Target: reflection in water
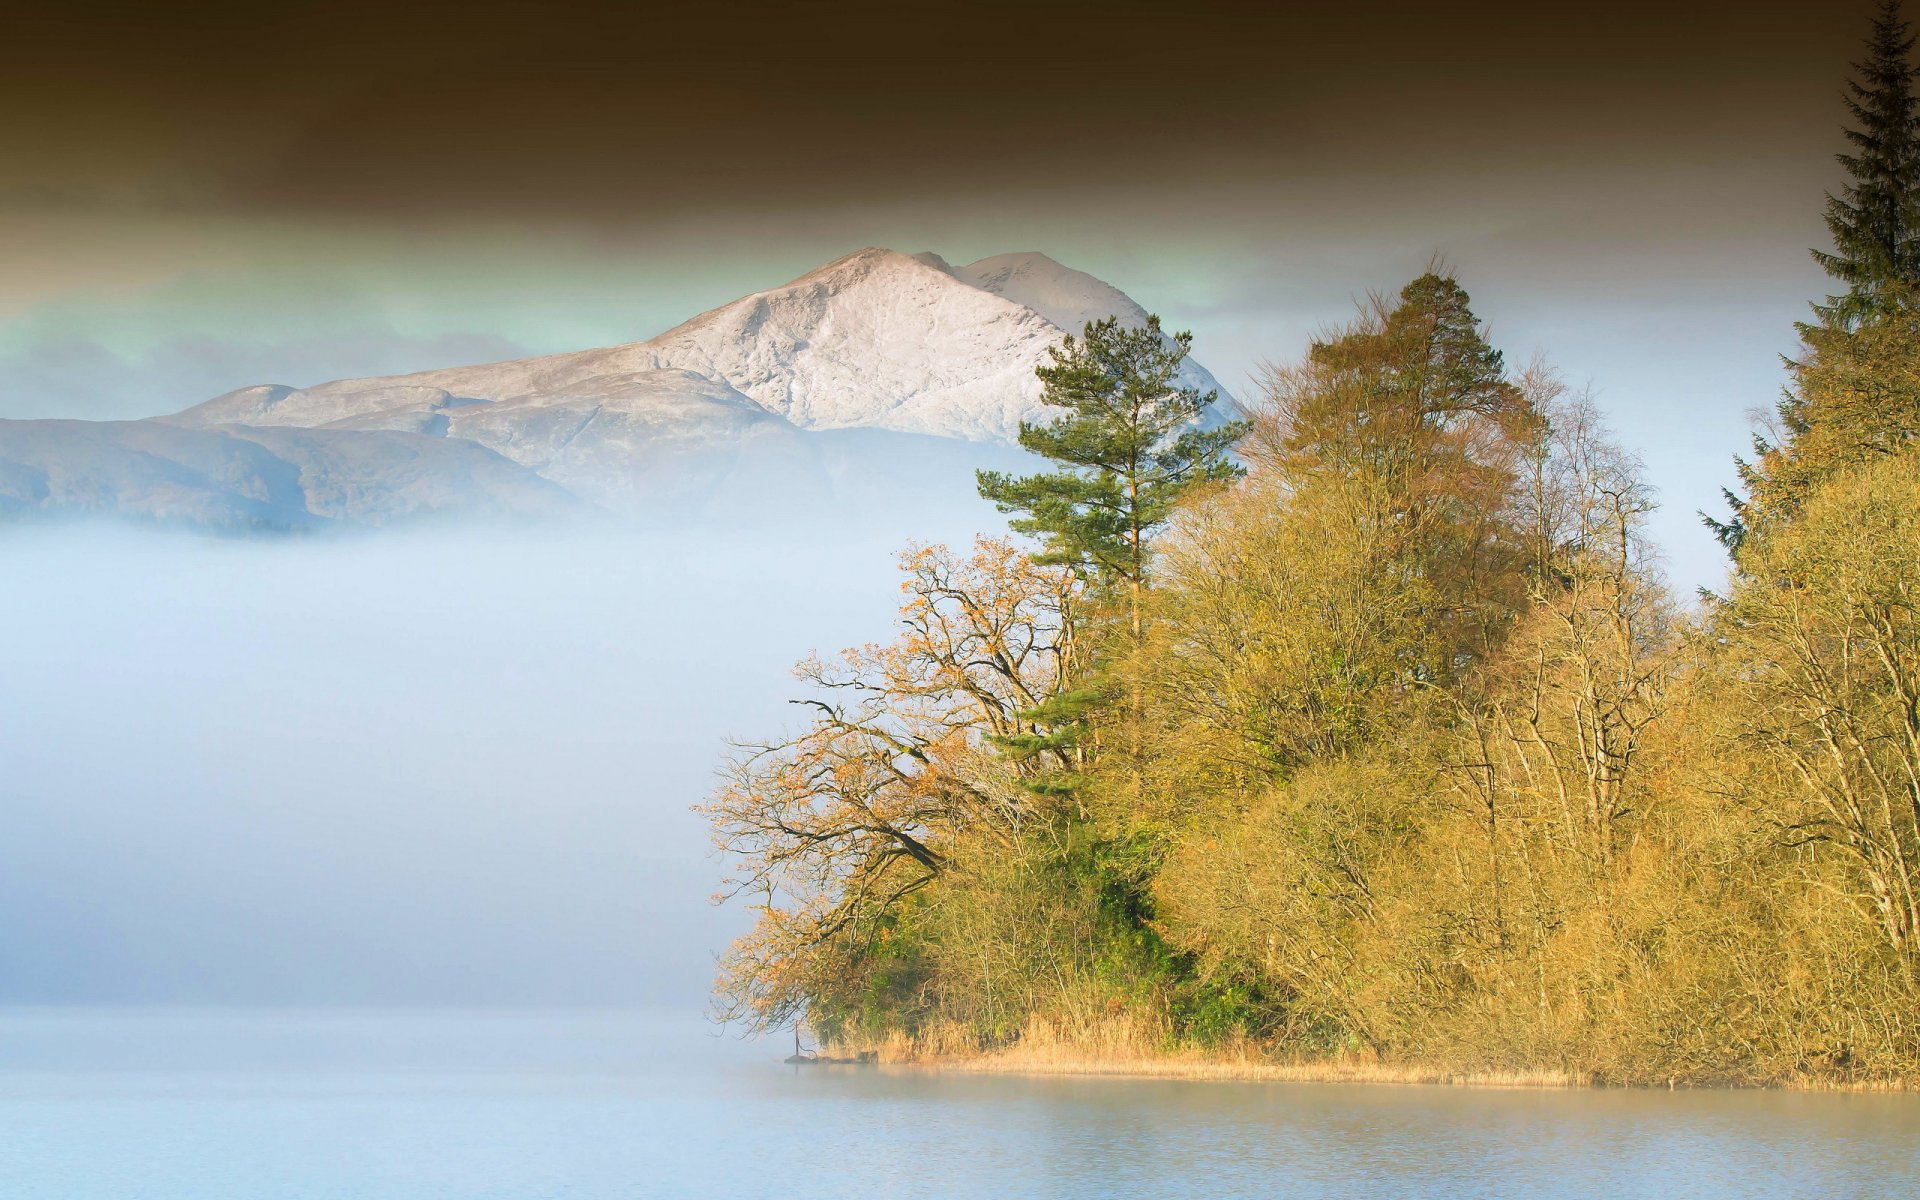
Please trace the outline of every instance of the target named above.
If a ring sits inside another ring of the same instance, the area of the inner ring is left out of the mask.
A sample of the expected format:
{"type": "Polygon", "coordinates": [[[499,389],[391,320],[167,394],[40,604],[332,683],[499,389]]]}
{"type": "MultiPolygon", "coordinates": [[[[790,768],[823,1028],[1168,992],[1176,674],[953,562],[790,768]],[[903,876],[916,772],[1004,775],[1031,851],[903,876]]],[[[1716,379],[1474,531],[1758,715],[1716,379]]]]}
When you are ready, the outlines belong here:
{"type": "Polygon", "coordinates": [[[1920,1097],[1743,1092],[1511,1091],[1414,1087],[995,1077],[780,1065],[780,1047],[722,1039],[689,1018],[613,1014],[17,1010],[0,1015],[0,1195],[47,1198],[416,1200],[421,1197],[852,1196],[1326,1196],[1886,1197],[1910,1195],[1920,1174],[1920,1097]]]}

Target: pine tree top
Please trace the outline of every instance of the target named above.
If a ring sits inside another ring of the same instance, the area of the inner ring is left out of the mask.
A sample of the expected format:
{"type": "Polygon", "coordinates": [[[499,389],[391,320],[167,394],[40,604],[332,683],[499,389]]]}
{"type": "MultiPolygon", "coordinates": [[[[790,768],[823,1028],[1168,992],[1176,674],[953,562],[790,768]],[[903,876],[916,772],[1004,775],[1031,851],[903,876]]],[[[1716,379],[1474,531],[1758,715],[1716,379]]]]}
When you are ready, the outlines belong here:
{"type": "Polygon", "coordinates": [[[1813,250],[1814,259],[1846,289],[1814,307],[1820,329],[1848,329],[1889,308],[1901,291],[1920,285],[1920,106],[1915,97],[1915,73],[1911,58],[1916,39],[1896,0],[1885,0],[1873,21],[1864,58],[1853,64],[1854,77],[1847,82],[1844,100],[1852,125],[1843,130],[1851,150],[1835,156],[1849,178],[1838,194],[1828,194],[1824,216],[1834,244],[1831,251],[1813,250]]]}
{"type": "Polygon", "coordinates": [[[1058,465],[1054,471],[1019,477],[991,471],[978,474],[980,494],[1012,517],[1011,527],[1042,542],[1037,562],[1076,566],[1102,581],[1139,584],[1145,577],[1145,539],[1169,518],[1182,493],[1198,483],[1236,479],[1239,472],[1227,453],[1246,428],[1239,421],[1208,429],[1203,420],[1218,394],[1180,385],[1176,375],[1191,346],[1190,333],[1165,334],[1156,315],[1139,328],[1126,328],[1115,317],[1089,323],[1080,337],[1068,336],[1035,373],[1043,383],[1042,402],[1063,412],[1053,423],[1022,423],[1019,444],[1058,465]]]}

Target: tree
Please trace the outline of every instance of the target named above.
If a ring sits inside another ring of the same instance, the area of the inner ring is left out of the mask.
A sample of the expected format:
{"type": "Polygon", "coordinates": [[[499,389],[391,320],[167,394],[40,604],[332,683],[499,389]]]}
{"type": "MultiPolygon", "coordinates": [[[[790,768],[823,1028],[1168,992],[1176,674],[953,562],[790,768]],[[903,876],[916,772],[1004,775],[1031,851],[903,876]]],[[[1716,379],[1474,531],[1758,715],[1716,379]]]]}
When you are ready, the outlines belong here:
{"type": "Polygon", "coordinates": [[[1911,451],[1920,441],[1920,308],[1897,308],[1854,330],[1815,331],[1806,353],[1792,365],[1791,391],[1777,409],[1783,437],[1776,443],[1758,437],[1753,460],[1735,460],[1746,498],[1727,493],[1735,514],[1731,522],[1708,521],[1738,559],[1748,539],[1756,539],[1794,519],[1817,487],[1843,473],[1911,451]]]}
{"type": "Polygon", "coordinates": [[[1490,345],[1465,291],[1451,275],[1430,270],[1404,287],[1394,301],[1375,296],[1355,323],[1312,345],[1305,363],[1269,372],[1267,410],[1250,440],[1248,456],[1283,476],[1286,489],[1300,496],[1318,487],[1338,486],[1370,503],[1348,509],[1353,520],[1371,523],[1394,551],[1379,569],[1417,578],[1434,592],[1448,652],[1432,669],[1431,679],[1449,678],[1484,658],[1524,600],[1525,537],[1511,519],[1520,467],[1546,429],[1527,392],[1507,377],[1502,354],[1490,345]],[[1340,481],[1369,480],[1359,490],[1340,481]]]}
{"type": "Polygon", "coordinates": [[[1377,918],[1393,860],[1412,836],[1423,792],[1435,784],[1417,765],[1376,756],[1317,763],[1285,783],[1255,794],[1235,818],[1198,829],[1182,840],[1154,884],[1162,918],[1174,942],[1195,955],[1202,973],[1227,980],[1251,973],[1272,1011],[1259,1014],[1296,1054],[1303,1049],[1325,1051],[1364,1045],[1377,1053],[1387,1047],[1388,1031],[1369,1014],[1366,994],[1381,990],[1377,961],[1369,961],[1366,928],[1377,918]]]}
{"type": "Polygon", "coordinates": [[[1484,701],[1464,713],[1469,747],[1454,768],[1455,783],[1489,826],[1489,853],[1494,853],[1502,813],[1512,813],[1514,825],[1546,836],[1571,866],[1565,873],[1593,877],[1612,869],[1622,822],[1642,815],[1644,795],[1636,766],[1650,727],[1665,713],[1679,622],[1647,559],[1641,525],[1654,506],[1637,461],[1612,442],[1588,396],[1580,395],[1546,407],[1549,429],[1527,491],[1544,558],[1535,565],[1530,603],[1492,668],[1484,701]]]}
{"type": "Polygon", "coordinates": [[[857,975],[863,955],[902,904],[950,870],[954,843],[970,840],[1009,849],[1031,815],[1032,794],[1018,785],[1019,775],[1062,766],[1037,759],[1012,763],[987,751],[988,739],[1036,732],[1028,717],[1076,674],[1076,608],[1084,587],[1072,571],[1037,564],[1009,543],[982,539],[965,559],[941,547],[918,547],[903,554],[902,636],[892,644],[851,649],[833,663],[810,658],[796,670],[817,694],[799,702],[813,713],[809,725],[792,738],[742,747],[706,806],[716,846],[736,859],[727,894],[759,897],[759,922],[723,959],[721,1012],[761,1030],[789,1023],[857,975]]]}
{"type": "Polygon", "coordinates": [[[1859,78],[1848,81],[1846,103],[1855,125],[1844,132],[1855,151],[1836,156],[1850,179],[1838,195],[1828,194],[1825,218],[1833,240],[1833,251],[1813,251],[1814,257],[1847,290],[1814,307],[1821,328],[1851,329],[1897,303],[1898,293],[1920,283],[1920,117],[1910,56],[1915,40],[1901,14],[1899,0],[1885,0],[1873,22],[1864,60],[1854,65],[1859,78]]]}
{"type": "Polygon", "coordinates": [[[1832,251],[1813,250],[1813,256],[1846,290],[1812,306],[1818,321],[1799,325],[1804,349],[1789,365],[1794,379],[1776,408],[1776,431],[1753,437],[1753,459],[1734,459],[1742,493],[1722,489],[1731,514],[1724,521],[1702,513],[1702,519],[1736,560],[1749,534],[1791,517],[1814,485],[1838,467],[1862,461],[1861,449],[1877,453],[1920,436],[1910,385],[1917,339],[1914,319],[1916,288],[1920,288],[1920,107],[1910,55],[1916,42],[1896,0],[1885,0],[1873,23],[1865,59],[1853,66],[1859,78],[1848,81],[1846,103],[1856,126],[1843,132],[1856,151],[1836,156],[1850,179],[1838,196],[1828,194],[1825,218],[1833,241],[1832,251]]]}
{"type": "Polygon", "coordinates": [[[1920,456],[1909,453],[1842,474],[1810,496],[1800,519],[1749,548],[1740,582],[1716,617],[1726,701],[1737,713],[1749,779],[1732,791],[1750,796],[1787,842],[1810,851],[1810,867],[1836,862],[1844,868],[1844,890],[1920,980],[1920,456]]]}
{"type": "Polygon", "coordinates": [[[1246,429],[1239,421],[1207,429],[1200,423],[1218,395],[1178,385],[1175,374],[1191,348],[1191,334],[1163,335],[1157,315],[1141,329],[1126,329],[1116,317],[1088,323],[1080,340],[1070,336],[1051,352],[1051,364],[1035,369],[1043,385],[1042,402],[1067,412],[1047,425],[1023,422],[1018,439],[1023,447],[1060,465],[1056,471],[1020,477],[984,470],[977,475],[980,494],[1006,513],[1019,513],[1010,526],[1042,541],[1039,563],[1071,566],[1103,587],[1122,587],[1128,595],[1129,628],[1136,643],[1142,634],[1141,594],[1147,583],[1150,536],[1168,520],[1181,497],[1198,484],[1233,481],[1241,473],[1227,453],[1246,429]]]}
{"type": "Polygon", "coordinates": [[[1314,762],[1358,751],[1405,719],[1421,679],[1433,676],[1446,656],[1434,629],[1439,600],[1425,580],[1402,569],[1402,548],[1390,524],[1360,516],[1386,507],[1378,481],[1363,474],[1334,474],[1300,490],[1267,464],[1256,446],[1250,456],[1253,468],[1247,481],[1180,514],[1163,541],[1151,607],[1154,617],[1134,671],[1145,687],[1153,731],[1147,769],[1156,791],[1190,804],[1196,794],[1235,797],[1253,792],[1314,762]]]}

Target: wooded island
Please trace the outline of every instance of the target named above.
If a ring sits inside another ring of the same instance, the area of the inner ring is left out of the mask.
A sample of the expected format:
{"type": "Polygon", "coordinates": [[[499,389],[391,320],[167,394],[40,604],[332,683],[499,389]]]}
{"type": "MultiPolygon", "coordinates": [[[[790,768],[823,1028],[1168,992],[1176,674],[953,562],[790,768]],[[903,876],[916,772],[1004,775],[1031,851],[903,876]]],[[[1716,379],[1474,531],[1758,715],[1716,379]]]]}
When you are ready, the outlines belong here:
{"type": "Polygon", "coordinates": [[[1016,539],[906,552],[899,637],[801,665],[811,721],[791,739],[741,749],[706,811],[759,923],[724,959],[722,1014],[764,1029],[802,1022],[829,1046],[898,1058],[986,1055],[1024,1046],[1095,1066],[1160,1060],[1342,1065],[1416,1077],[1531,1075],[1601,1083],[1920,1084],[1920,146],[1908,25],[1887,5],[1852,84],[1846,186],[1828,202],[1834,294],[1813,307],[1773,427],[1756,439],[1716,530],[1730,557],[1730,584],[1693,602],[1669,593],[1641,533],[1654,499],[1592,402],[1543,364],[1508,364],[1450,271],[1437,266],[1268,373],[1245,421],[1216,418],[1211,398],[1173,385],[1188,337],[1094,322],[1038,372],[1061,418],[1021,435],[1054,469],[1022,479],[983,472],[979,491],[1011,516],[1016,539]]]}

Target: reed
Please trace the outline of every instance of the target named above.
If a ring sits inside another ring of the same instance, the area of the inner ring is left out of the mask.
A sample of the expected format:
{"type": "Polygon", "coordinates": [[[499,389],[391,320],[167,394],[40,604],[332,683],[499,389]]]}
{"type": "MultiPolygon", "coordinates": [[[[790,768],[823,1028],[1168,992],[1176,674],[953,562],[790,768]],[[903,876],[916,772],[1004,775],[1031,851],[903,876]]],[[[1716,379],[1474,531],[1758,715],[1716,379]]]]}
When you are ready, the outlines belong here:
{"type": "Polygon", "coordinates": [[[933,1026],[912,1037],[896,1033],[879,1042],[834,1047],[836,1054],[871,1053],[876,1063],[893,1069],[1057,1076],[1101,1076],[1189,1080],[1391,1084],[1524,1089],[1557,1089],[1611,1086],[1659,1088],[1750,1087],[1833,1092],[1906,1092],[1920,1090],[1920,1080],[1882,1077],[1865,1078],[1833,1073],[1800,1072],[1773,1079],[1609,1079],[1597,1073],[1546,1067],[1511,1070],[1468,1069],[1433,1063],[1383,1061],[1364,1052],[1318,1057],[1287,1057],[1247,1040],[1207,1048],[1173,1045],[1157,1022],[1120,1015],[1104,1021],[1064,1024],[1036,1017],[1004,1045],[983,1045],[975,1034],[957,1023],[933,1026]]]}

